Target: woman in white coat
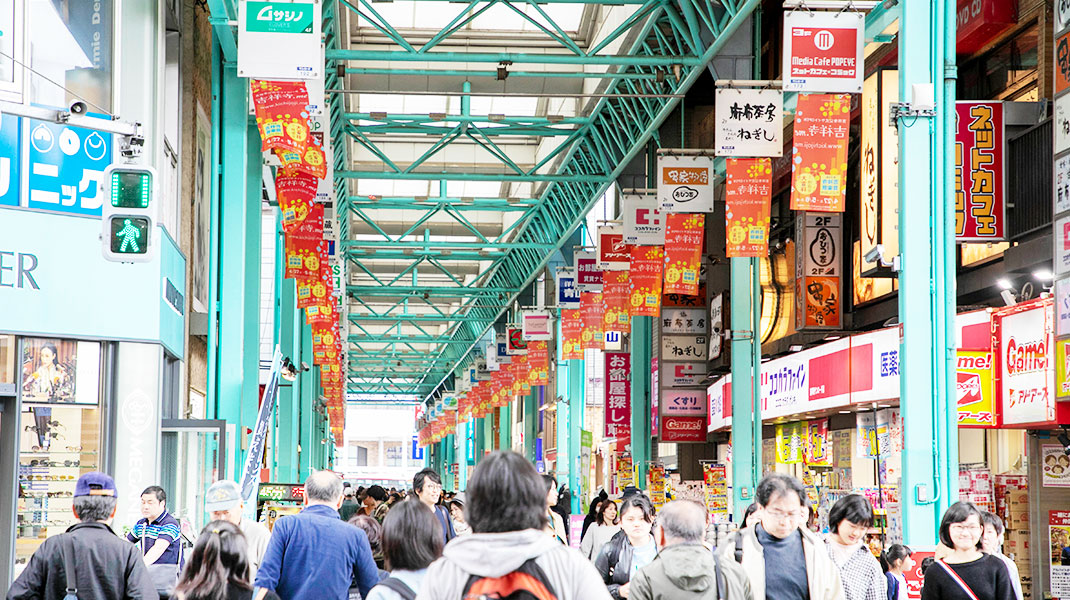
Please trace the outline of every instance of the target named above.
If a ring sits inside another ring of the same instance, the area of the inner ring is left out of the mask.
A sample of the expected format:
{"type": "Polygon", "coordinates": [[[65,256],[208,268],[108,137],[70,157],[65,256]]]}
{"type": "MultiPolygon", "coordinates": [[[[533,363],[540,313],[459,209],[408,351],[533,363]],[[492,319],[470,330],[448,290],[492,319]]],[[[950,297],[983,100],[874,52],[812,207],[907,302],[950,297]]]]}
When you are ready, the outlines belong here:
{"type": "Polygon", "coordinates": [[[598,509],[595,523],[589,527],[581,542],[580,552],[590,560],[594,560],[602,546],[612,538],[620,529],[618,507],[615,501],[607,498],[598,509]]]}

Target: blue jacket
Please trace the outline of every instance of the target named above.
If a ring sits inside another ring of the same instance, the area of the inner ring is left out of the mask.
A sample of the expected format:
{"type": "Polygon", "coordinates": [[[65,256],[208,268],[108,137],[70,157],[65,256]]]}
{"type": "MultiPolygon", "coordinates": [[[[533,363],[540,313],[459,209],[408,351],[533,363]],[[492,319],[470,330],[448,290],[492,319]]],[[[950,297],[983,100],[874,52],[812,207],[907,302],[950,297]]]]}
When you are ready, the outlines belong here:
{"type": "Polygon", "coordinates": [[[340,521],[339,513],[329,506],[313,505],[305,508],[297,515],[286,516],[276,520],[266,552],[256,576],[255,585],[275,592],[284,600],[346,600],[351,583],[356,579],[362,597],[366,597],[371,588],[378,582],[379,576],[366,535],[361,529],[340,521]]]}

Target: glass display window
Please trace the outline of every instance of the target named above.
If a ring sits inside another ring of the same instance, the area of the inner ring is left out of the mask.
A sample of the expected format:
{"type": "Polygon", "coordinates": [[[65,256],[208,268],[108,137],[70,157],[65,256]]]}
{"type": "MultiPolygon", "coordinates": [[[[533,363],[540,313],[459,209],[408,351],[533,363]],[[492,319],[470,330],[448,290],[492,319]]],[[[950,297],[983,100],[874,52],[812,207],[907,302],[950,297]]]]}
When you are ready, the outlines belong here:
{"type": "Polygon", "coordinates": [[[15,380],[16,349],[14,336],[8,335],[0,335],[0,393],[9,393],[13,395],[15,380]],[[5,386],[10,387],[11,391],[7,391],[5,386]]]}

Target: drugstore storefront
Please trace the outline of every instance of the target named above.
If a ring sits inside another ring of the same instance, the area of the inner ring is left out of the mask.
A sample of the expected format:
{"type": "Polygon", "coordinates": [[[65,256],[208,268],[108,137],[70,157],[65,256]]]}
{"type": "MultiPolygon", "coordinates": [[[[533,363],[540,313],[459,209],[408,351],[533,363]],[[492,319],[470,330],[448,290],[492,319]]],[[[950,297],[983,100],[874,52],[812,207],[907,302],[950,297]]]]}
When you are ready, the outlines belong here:
{"type": "Polygon", "coordinates": [[[0,589],[5,589],[44,539],[72,525],[72,494],[75,482],[82,473],[98,470],[114,475],[121,495],[114,526],[118,532],[139,519],[138,496],[143,488],[159,482],[160,424],[170,406],[177,406],[184,338],[185,259],[163,229],[157,228],[159,247],[151,262],[132,264],[108,263],[102,257],[99,218],[55,214],[15,208],[0,208],[4,234],[0,244],[0,545],[0,589]]]}

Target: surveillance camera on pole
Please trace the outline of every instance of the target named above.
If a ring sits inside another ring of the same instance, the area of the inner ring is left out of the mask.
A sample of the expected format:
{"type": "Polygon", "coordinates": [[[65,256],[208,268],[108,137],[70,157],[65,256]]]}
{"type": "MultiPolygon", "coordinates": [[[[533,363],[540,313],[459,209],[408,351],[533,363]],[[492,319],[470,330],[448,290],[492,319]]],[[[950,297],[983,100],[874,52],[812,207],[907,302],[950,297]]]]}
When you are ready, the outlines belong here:
{"type": "Polygon", "coordinates": [[[157,249],[155,226],[157,219],[157,175],[153,167],[127,164],[114,164],[105,170],[102,188],[104,195],[102,215],[102,249],[104,258],[109,261],[130,263],[151,261],[157,249]]]}

